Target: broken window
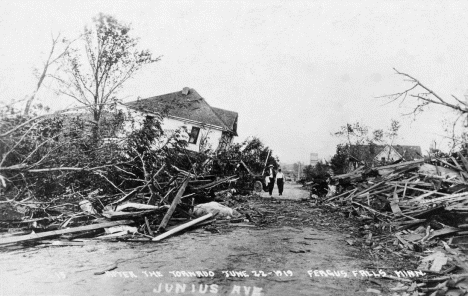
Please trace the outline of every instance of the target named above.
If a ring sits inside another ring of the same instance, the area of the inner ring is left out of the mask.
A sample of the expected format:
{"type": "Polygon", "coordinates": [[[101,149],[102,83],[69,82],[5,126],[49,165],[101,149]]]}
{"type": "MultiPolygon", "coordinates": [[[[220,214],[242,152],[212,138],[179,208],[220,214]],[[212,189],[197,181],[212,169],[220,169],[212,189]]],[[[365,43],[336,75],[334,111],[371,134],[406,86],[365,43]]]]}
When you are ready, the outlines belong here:
{"type": "Polygon", "coordinates": [[[196,144],[197,142],[200,130],[200,128],[198,127],[193,126],[191,130],[189,139],[188,143],[192,144],[196,144]]]}

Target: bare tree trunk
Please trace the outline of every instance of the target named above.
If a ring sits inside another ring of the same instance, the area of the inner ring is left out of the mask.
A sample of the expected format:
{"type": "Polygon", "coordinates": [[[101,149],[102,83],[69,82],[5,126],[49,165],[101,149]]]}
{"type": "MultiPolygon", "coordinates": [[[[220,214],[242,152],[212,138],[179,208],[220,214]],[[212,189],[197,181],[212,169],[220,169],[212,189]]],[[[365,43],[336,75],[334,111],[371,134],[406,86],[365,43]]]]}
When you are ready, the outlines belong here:
{"type": "Polygon", "coordinates": [[[24,114],[22,115],[26,116],[28,115],[31,105],[35,98],[37,93],[39,90],[46,75],[47,71],[49,65],[47,63],[44,67],[43,71],[39,79],[36,89],[27,101],[26,104],[24,112],[24,114]]]}
{"type": "Polygon", "coordinates": [[[26,116],[28,115],[31,107],[32,103],[36,97],[36,96],[42,85],[42,84],[48,73],[49,67],[63,57],[68,51],[70,46],[74,41],[68,42],[67,46],[65,48],[59,55],[54,58],[53,57],[57,44],[59,41],[60,35],[59,33],[55,39],[52,35],[52,44],[50,52],[46,61],[44,65],[43,70],[39,79],[35,90],[29,98],[26,103],[26,104],[23,115],[26,116]]]}

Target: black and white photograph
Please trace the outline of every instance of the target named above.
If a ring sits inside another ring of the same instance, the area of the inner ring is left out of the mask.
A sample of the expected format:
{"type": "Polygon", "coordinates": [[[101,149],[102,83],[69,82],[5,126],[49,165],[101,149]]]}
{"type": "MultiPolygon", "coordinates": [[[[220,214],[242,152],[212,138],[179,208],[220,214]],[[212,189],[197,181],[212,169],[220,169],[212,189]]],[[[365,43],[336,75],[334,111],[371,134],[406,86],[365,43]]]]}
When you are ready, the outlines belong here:
{"type": "Polygon", "coordinates": [[[246,296],[379,296],[468,296],[468,33],[468,1],[446,1],[232,0],[156,1],[102,0],[2,0],[0,10],[0,295],[12,296],[133,295],[246,296]]]}

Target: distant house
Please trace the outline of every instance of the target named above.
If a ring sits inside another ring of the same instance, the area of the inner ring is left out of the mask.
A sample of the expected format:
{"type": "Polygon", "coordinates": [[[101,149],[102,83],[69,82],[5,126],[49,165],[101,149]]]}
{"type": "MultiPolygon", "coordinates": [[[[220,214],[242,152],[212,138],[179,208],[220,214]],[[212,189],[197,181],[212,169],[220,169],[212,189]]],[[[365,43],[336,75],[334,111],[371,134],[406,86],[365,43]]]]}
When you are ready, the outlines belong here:
{"type": "Polygon", "coordinates": [[[200,151],[201,147],[208,147],[214,150],[229,146],[232,142],[237,133],[238,113],[236,112],[210,106],[206,100],[193,89],[185,87],[180,91],[130,102],[124,104],[125,106],[138,112],[143,116],[150,117],[164,115],[162,127],[165,132],[170,133],[182,127],[186,128],[188,135],[188,149],[196,152],[200,151]]]}
{"type": "Polygon", "coordinates": [[[401,160],[405,161],[409,161],[423,158],[420,146],[394,145],[393,146],[387,145],[350,145],[350,161],[353,165],[353,167],[357,167],[359,164],[376,165],[380,165],[397,161],[401,160]]]}

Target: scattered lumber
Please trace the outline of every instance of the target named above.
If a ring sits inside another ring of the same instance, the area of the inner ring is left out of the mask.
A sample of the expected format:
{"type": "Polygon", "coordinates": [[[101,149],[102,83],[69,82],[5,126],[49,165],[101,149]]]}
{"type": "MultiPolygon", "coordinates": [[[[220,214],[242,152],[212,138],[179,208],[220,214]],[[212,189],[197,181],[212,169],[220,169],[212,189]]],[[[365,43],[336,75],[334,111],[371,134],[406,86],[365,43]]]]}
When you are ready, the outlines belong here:
{"type": "MultiPolygon", "coordinates": [[[[346,217],[356,216],[362,223],[366,223],[363,233],[367,239],[362,243],[371,247],[374,251],[385,248],[389,251],[418,255],[422,258],[420,267],[426,274],[425,278],[406,279],[389,277],[412,286],[406,286],[401,291],[415,292],[411,295],[463,295],[466,290],[453,290],[457,282],[464,282],[464,287],[468,288],[468,267],[467,258],[462,252],[466,253],[468,249],[468,221],[467,217],[468,209],[468,162],[467,151],[462,151],[449,157],[429,158],[363,169],[348,173],[331,177],[331,181],[339,188],[335,196],[321,199],[326,205],[342,211],[346,217]],[[456,275],[443,276],[458,269],[465,273],[460,276],[456,275]],[[380,237],[380,244],[371,240],[373,232],[380,237]],[[434,283],[434,287],[422,289],[425,283],[434,283]],[[428,256],[421,256],[421,252],[432,253],[428,256]],[[388,234],[382,234],[381,230],[387,230],[388,234]],[[393,241],[391,250],[388,243],[393,241]],[[455,281],[449,284],[447,280],[455,281]],[[382,245],[382,240],[387,246],[382,245]]],[[[356,240],[349,240],[348,244],[355,244],[356,240]]]]}
{"type": "Polygon", "coordinates": [[[198,223],[208,219],[212,217],[213,215],[212,213],[208,213],[208,214],[193,220],[187,223],[183,224],[160,235],[159,235],[152,239],[154,241],[159,241],[169,236],[181,231],[198,223]]]}
{"type": "Polygon", "coordinates": [[[92,230],[105,228],[120,225],[132,224],[134,222],[131,220],[119,220],[121,221],[107,222],[97,224],[93,224],[84,226],[71,228],[45,232],[40,233],[36,233],[22,236],[18,236],[0,239],[0,245],[4,245],[9,244],[29,241],[36,240],[58,236],[64,234],[73,233],[92,230]]]}

